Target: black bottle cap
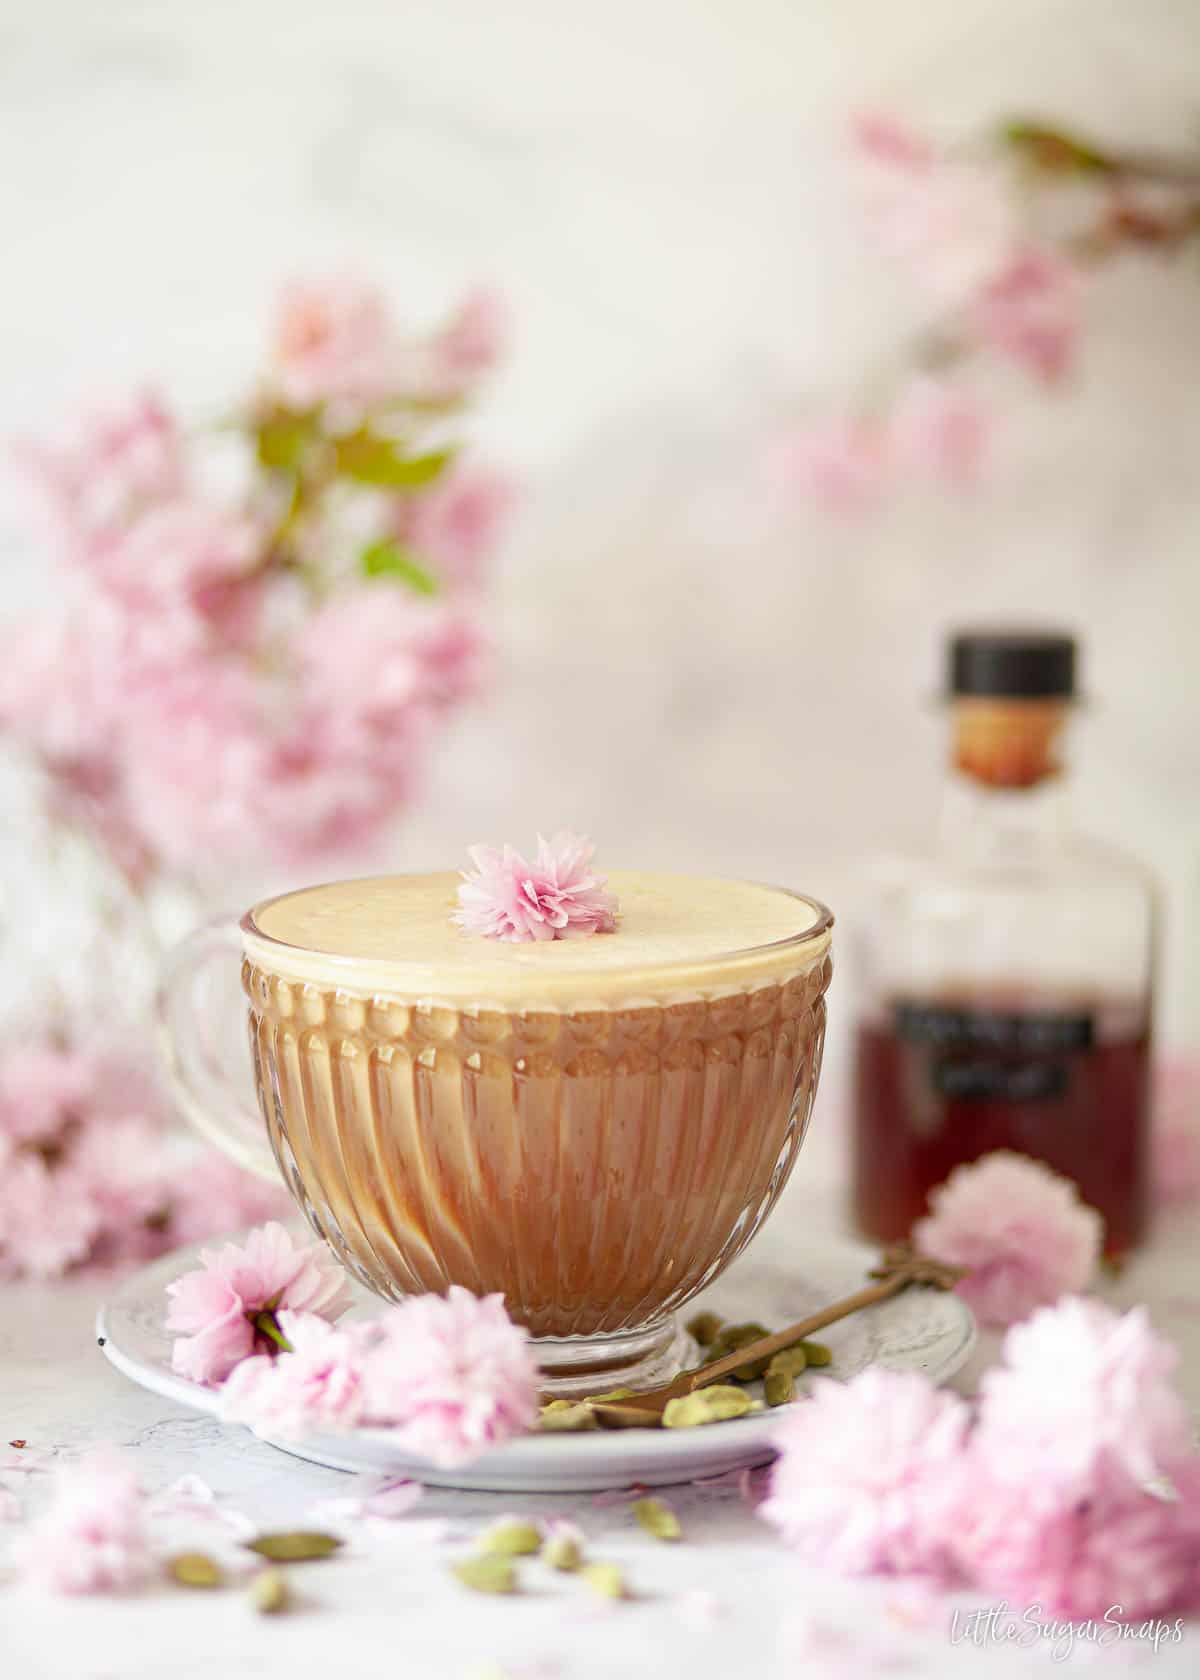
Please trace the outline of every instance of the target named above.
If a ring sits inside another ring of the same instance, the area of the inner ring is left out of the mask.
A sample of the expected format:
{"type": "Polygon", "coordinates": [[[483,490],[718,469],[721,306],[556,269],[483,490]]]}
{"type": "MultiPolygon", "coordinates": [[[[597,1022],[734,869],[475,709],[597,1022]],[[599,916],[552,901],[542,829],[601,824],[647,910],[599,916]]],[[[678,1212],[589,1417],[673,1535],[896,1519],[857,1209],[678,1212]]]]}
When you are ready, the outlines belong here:
{"type": "Polygon", "coordinates": [[[1072,636],[1057,632],[1015,631],[979,631],[955,633],[948,646],[948,687],[951,697],[1000,697],[1038,699],[1071,698],[1075,693],[1076,642],[1072,636]]]}

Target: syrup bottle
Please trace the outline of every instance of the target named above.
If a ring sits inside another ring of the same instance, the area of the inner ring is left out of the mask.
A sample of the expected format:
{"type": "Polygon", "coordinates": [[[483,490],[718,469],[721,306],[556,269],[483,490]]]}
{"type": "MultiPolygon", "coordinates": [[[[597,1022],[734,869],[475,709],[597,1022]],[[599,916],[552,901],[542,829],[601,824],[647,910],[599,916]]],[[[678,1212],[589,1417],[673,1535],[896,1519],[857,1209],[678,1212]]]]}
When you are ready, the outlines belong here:
{"type": "Polygon", "coordinates": [[[1068,635],[982,632],[955,635],[948,649],[953,764],[933,856],[921,863],[893,867],[882,875],[857,951],[864,993],[855,1046],[853,1203],[861,1232],[877,1241],[901,1240],[926,1209],[928,1193],[957,1165],[1002,1147],[1035,1156],[1076,1181],[1081,1197],[1106,1219],[1106,1253],[1121,1254],[1144,1236],[1147,1207],[1150,1034],[1156,915],[1153,882],[1138,864],[1080,835],[1071,827],[1060,748],[1075,692],[1076,644],[1068,635]]]}

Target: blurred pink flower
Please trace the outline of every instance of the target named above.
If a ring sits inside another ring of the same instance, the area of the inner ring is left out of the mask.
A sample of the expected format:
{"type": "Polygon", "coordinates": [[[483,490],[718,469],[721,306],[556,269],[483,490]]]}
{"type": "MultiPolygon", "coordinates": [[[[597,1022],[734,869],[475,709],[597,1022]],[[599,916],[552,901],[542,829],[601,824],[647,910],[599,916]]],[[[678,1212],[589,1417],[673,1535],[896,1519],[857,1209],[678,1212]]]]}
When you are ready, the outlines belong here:
{"type": "Polygon", "coordinates": [[[422,598],[400,585],[381,581],[331,598],[309,617],[293,644],[308,700],[319,710],[386,737],[414,708],[449,706],[468,697],[477,686],[483,643],[475,618],[464,609],[446,602],[422,598]]]}
{"type": "Polygon", "coordinates": [[[52,1170],[37,1152],[16,1149],[0,1139],[0,1274],[52,1279],[87,1259],[102,1228],[102,1215],[87,1185],[72,1175],[52,1170]]]}
{"type": "Polygon", "coordinates": [[[102,1450],[58,1472],[53,1503],[32,1525],[16,1559],[21,1578],[47,1591],[67,1594],[124,1591],[142,1584],[154,1571],[155,1565],[145,1519],[145,1503],[133,1468],[115,1454],[102,1450]]]}
{"type": "Polygon", "coordinates": [[[227,1156],[215,1149],[205,1149],[187,1161],[186,1169],[175,1174],[172,1184],[170,1235],[173,1246],[182,1246],[200,1240],[229,1235],[247,1225],[286,1218],[295,1206],[282,1183],[274,1186],[236,1166],[227,1156]]]}
{"type": "Polygon", "coordinates": [[[768,455],[767,468],[770,478],[783,489],[796,489],[828,511],[844,515],[859,515],[878,505],[887,490],[891,474],[890,441],[885,426],[874,420],[835,416],[813,420],[778,439],[768,455]]]}
{"type": "Polygon", "coordinates": [[[1200,1460],[1181,1473],[1179,1484],[1171,1494],[1149,1491],[1108,1466],[1101,1467],[1077,1499],[1064,1500],[1038,1482],[995,1482],[985,1461],[971,1478],[956,1531],[956,1548],[961,1564],[983,1591],[1007,1596],[1020,1609],[1036,1603],[1044,1613],[1076,1619],[1137,1621],[1167,1611],[1184,1612],[1200,1604],[1200,1467],[1200,1460]]]}
{"type": "Polygon", "coordinates": [[[1161,1062],[1155,1069],[1152,1156],[1154,1192],[1161,1204],[1190,1204],[1200,1200],[1200,1056],[1178,1056],[1161,1062]]]}
{"type": "Polygon", "coordinates": [[[103,1259],[110,1263],[119,1258],[146,1258],[162,1250],[173,1190],[169,1163],[164,1154],[164,1128],[161,1113],[150,1116],[131,1112],[119,1117],[94,1115],[73,1145],[55,1180],[60,1184],[69,1178],[79,1194],[86,1197],[99,1214],[103,1229],[113,1238],[103,1259]]]}
{"type": "Polygon", "coordinates": [[[536,1357],[527,1333],[507,1319],[501,1295],[478,1298],[459,1286],[451,1286],[446,1297],[428,1295],[412,1298],[389,1310],[377,1322],[377,1338],[366,1354],[364,1377],[367,1420],[395,1428],[404,1447],[442,1467],[465,1463],[494,1444],[528,1430],[537,1418],[540,1386],[536,1357]]]}
{"type": "Polygon", "coordinates": [[[155,502],[181,495],[186,479],[182,440],[175,420],[156,393],[141,391],[82,409],[71,430],[57,444],[19,444],[15,456],[40,494],[54,532],[70,548],[118,525],[155,502]]]}
{"type": "Polygon", "coordinates": [[[278,1314],[279,1328],[292,1348],[273,1357],[261,1355],[242,1360],[233,1370],[221,1389],[222,1418],[245,1424],[261,1436],[281,1440],[298,1440],[309,1434],[351,1429],[359,1423],[363,1412],[362,1335],[354,1330],[339,1330],[314,1313],[282,1310],[278,1314]]]}
{"type": "Polygon", "coordinates": [[[954,489],[967,489],[976,483],[988,440],[989,424],[984,410],[975,398],[955,382],[918,374],[906,384],[893,408],[890,423],[895,457],[899,466],[914,469],[954,489]]]}
{"type": "Polygon", "coordinates": [[[261,550],[262,532],[257,523],[245,515],[200,498],[176,499],[153,506],[121,527],[107,531],[83,551],[82,560],[97,584],[120,600],[127,611],[151,612],[176,602],[187,605],[217,628],[228,629],[231,617],[244,636],[247,626],[238,626],[235,611],[242,604],[234,587],[248,578],[261,550]]]}
{"type": "Polygon", "coordinates": [[[284,1310],[317,1314],[335,1320],[350,1304],[347,1277],[321,1244],[298,1244],[281,1224],[272,1222],[250,1232],[241,1247],[230,1243],[218,1251],[201,1251],[199,1268],[184,1274],[166,1288],[170,1300],[166,1323],[176,1337],[172,1352],[173,1369],[194,1381],[220,1384],[241,1360],[257,1352],[268,1352],[274,1344],[254,1325],[256,1315],[284,1310]]]}
{"type": "Polygon", "coordinates": [[[397,380],[397,351],[394,327],[383,292],[350,276],[338,276],[320,281],[294,281],[283,289],[275,331],[277,382],[283,399],[300,408],[314,407],[330,400],[369,404],[392,394],[397,380]]]}
{"type": "Polygon", "coordinates": [[[967,1405],[956,1395],[934,1389],[922,1376],[870,1370],[844,1384],[816,1379],[810,1396],[796,1405],[775,1439],[780,1455],[771,1472],[769,1497],[757,1508],[805,1562],[850,1574],[887,1573],[928,1573],[947,1580],[954,1574],[948,1516],[957,1494],[968,1424],[967,1405]]]}
{"type": "Polygon", "coordinates": [[[70,1120],[80,1118],[90,1093],[91,1069],[87,1061],[72,1050],[44,1036],[6,1046],[0,1059],[0,1135],[16,1142],[36,1142],[57,1139],[70,1120]]]}
{"type": "Polygon", "coordinates": [[[1111,1465],[1137,1485],[1170,1475],[1191,1460],[1194,1450],[1192,1420],[1173,1380],[1179,1357],[1169,1342],[1154,1331],[1142,1306],[1120,1315],[1097,1301],[1069,1296],[1056,1306],[1043,1308],[1006,1333],[1002,1363],[984,1373],[975,1443],[977,1453],[996,1477],[1023,1485],[1055,1489],[1068,1499],[1085,1497],[1101,1466],[1111,1465]]]}
{"type": "Polygon", "coordinates": [[[867,109],[854,114],[851,123],[851,137],[856,150],[863,158],[904,171],[924,172],[933,162],[934,152],[927,140],[895,114],[880,109],[867,109]]]}
{"type": "Polygon", "coordinates": [[[970,1164],[958,1167],[930,1196],[931,1213],[912,1227],[916,1245],[936,1259],[971,1268],[957,1288],[982,1323],[1007,1325],[1065,1294],[1088,1287],[1102,1251],[1103,1223],[1097,1212],[1081,1203],[1074,1185],[1041,1163],[1009,1151],[996,1151],[970,1164]]]}
{"type": "Polygon", "coordinates": [[[605,890],[607,879],[590,869],[595,847],[587,839],[562,830],[548,840],[539,835],[537,858],[532,864],[508,844],[501,850],[481,845],[468,849],[475,871],[465,871],[458,891],[459,907],[452,919],[468,933],[513,942],[581,937],[615,931],[617,904],[615,896],[605,890]]]}
{"type": "Polygon", "coordinates": [[[509,335],[509,312],[503,296],[495,290],[480,288],[469,293],[435,337],[432,346],[431,386],[434,392],[446,395],[458,394],[481,376],[491,371],[506,353],[509,335]]]}
{"type": "Polygon", "coordinates": [[[1015,251],[982,287],[972,309],[972,323],[979,338],[1048,383],[1067,373],[1073,360],[1080,329],[1080,282],[1077,270],[1066,258],[1028,245],[1015,251]]]}
{"type": "Polygon", "coordinates": [[[451,588],[476,589],[484,582],[484,563],[497,544],[515,503],[516,491],[511,478],[496,469],[467,463],[456,467],[421,496],[404,500],[394,506],[395,531],[423,558],[431,563],[441,580],[451,588]]]}

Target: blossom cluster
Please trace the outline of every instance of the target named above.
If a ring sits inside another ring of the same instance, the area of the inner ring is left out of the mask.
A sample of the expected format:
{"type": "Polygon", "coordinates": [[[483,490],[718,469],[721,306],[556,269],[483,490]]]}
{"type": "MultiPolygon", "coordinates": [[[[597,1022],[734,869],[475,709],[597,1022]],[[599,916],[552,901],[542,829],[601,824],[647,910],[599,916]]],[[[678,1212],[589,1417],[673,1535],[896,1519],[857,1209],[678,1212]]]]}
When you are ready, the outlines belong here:
{"type": "Polygon", "coordinates": [[[109,1047],[65,1043],[45,1035],[21,1038],[0,1059],[0,1276],[56,1277],[84,1265],[115,1265],[140,1261],[210,1234],[215,1227],[235,1228],[278,1212],[288,1202],[285,1192],[250,1178],[214,1149],[198,1152],[171,1139],[164,1100],[141,1062],[109,1047]]]}
{"type": "Polygon", "coordinates": [[[230,424],[189,437],[162,396],[144,390],[80,414],[69,437],[19,451],[63,572],[55,615],[10,629],[0,662],[0,728],[42,763],[64,808],[88,819],[135,883],[160,869],[206,884],[241,868],[311,863],[366,850],[412,797],[446,716],[478,689],[485,652],[481,598],[486,562],[512,499],[508,480],[460,450],[454,432],[465,407],[503,351],[504,318],[491,295],[472,295],[441,329],[420,338],[401,332],[380,292],[353,281],[291,286],[281,301],[270,365],[230,424]]]}
{"type": "Polygon", "coordinates": [[[221,1386],[223,1415],[277,1441],[365,1426],[386,1427],[408,1449],[444,1467],[466,1462],[490,1445],[527,1430],[538,1416],[539,1379],[531,1341],[506,1315],[500,1295],[478,1298],[456,1285],[444,1296],[414,1296],[368,1323],[337,1326],[348,1303],[344,1275],[323,1247],[297,1245],[281,1225],[268,1224],[237,1245],[201,1254],[201,1266],[169,1285],[168,1327],[174,1332],[173,1366],[192,1380],[221,1386]]]}
{"type": "Polygon", "coordinates": [[[1007,1332],[1002,1363],[984,1375],[977,1415],[957,1395],[939,1391],[920,1375],[868,1371],[844,1386],[820,1380],[781,1432],[782,1453],[760,1512],[808,1562],[849,1574],[919,1575],[945,1586],[966,1586],[1074,1619],[1117,1614],[1131,1619],[1200,1607],[1200,1462],[1188,1410],[1173,1381],[1177,1354],[1152,1328],[1142,1307],[1120,1316],[1099,1302],[1069,1296],[1007,1332]]]}
{"type": "Polygon", "coordinates": [[[862,399],[811,417],[784,432],[772,446],[768,466],[781,486],[840,514],[859,514],[877,508],[903,484],[923,479],[961,490],[979,477],[993,429],[984,401],[961,378],[963,368],[983,360],[1013,367],[1042,386],[1056,385],[1070,373],[1078,354],[1086,279],[1098,261],[1121,249],[1172,248],[1196,234],[1196,177],[1150,157],[1126,158],[1046,126],[1015,121],[978,147],[941,149],[889,112],[867,111],[852,124],[852,150],[866,216],[879,248],[911,281],[918,323],[913,345],[865,382],[862,399]]]}
{"type": "Polygon", "coordinates": [[[607,879],[592,868],[594,846],[587,838],[563,831],[547,839],[539,834],[537,853],[532,863],[509,844],[500,849],[480,845],[469,849],[474,869],[464,873],[458,892],[459,907],[453,918],[465,932],[514,943],[585,937],[615,930],[618,904],[615,895],[607,891],[607,879]]]}

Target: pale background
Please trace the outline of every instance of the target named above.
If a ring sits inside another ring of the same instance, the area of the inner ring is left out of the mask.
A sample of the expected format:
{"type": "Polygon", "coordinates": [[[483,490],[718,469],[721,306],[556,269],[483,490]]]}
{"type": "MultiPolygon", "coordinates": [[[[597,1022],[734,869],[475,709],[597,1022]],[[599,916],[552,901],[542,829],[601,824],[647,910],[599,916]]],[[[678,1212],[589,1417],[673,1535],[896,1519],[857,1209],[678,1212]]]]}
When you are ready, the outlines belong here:
{"type": "MultiPolygon", "coordinates": [[[[527,502],[500,569],[496,627],[504,655],[494,700],[462,723],[426,803],[397,838],[399,867],[455,863],[466,843],[571,823],[593,833],[607,862],[696,867],[779,879],[851,906],[863,851],[918,839],[930,824],[942,745],[931,705],[940,632],[961,619],[1021,615],[1077,625],[1086,639],[1090,719],[1080,747],[1080,807],[1089,825],[1150,859],[1169,887],[1166,1036],[1196,1040],[1200,983],[1200,473],[1200,268],[1127,262],[1097,287],[1080,381],[1053,400],[1007,385],[1004,445],[985,489],[965,504],[913,499],[872,525],[833,526],[816,514],[774,524],[757,502],[755,454],[774,416],[835,389],[897,328],[903,306],[863,240],[837,147],[847,109],[877,99],[950,136],[1012,111],[1045,112],[1128,144],[1200,145],[1200,7],[1157,0],[1099,8],[1088,0],[812,0],[611,0],[601,8],[532,0],[330,5],[44,0],[35,9],[0,0],[0,431],[45,426],[82,390],[158,375],[199,414],[228,394],[254,360],[276,283],[289,272],[354,266],[381,278],[418,319],[479,278],[508,291],[520,326],[514,357],[483,420],[488,441],[522,476],[527,502]]],[[[4,514],[5,610],[49,588],[37,559],[4,514]]]]}

